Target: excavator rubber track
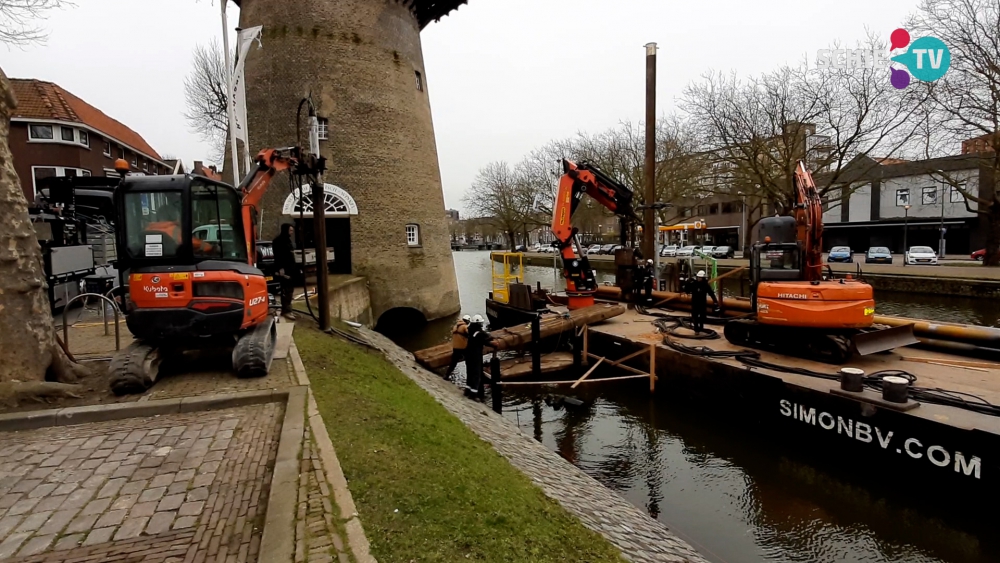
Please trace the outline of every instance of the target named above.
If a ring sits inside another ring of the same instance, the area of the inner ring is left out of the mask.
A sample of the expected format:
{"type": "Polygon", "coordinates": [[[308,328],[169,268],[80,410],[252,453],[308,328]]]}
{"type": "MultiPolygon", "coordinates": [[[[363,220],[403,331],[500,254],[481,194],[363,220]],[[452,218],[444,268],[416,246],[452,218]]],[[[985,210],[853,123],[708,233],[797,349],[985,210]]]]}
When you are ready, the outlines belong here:
{"type": "Polygon", "coordinates": [[[848,334],[833,334],[817,329],[766,325],[750,319],[737,319],[728,321],[724,328],[724,334],[727,340],[734,345],[762,349],[832,364],[842,364],[848,361],[853,354],[851,339],[848,334]]]}
{"type": "Polygon", "coordinates": [[[156,381],[158,376],[160,361],[160,354],[158,349],[152,345],[141,341],[136,341],[117,353],[112,360],[109,368],[111,389],[117,396],[146,392],[156,381]]]}
{"type": "Polygon", "coordinates": [[[243,334],[236,343],[232,353],[233,367],[239,378],[255,378],[267,376],[273,358],[276,342],[276,325],[274,317],[268,316],[266,320],[243,334]]]}

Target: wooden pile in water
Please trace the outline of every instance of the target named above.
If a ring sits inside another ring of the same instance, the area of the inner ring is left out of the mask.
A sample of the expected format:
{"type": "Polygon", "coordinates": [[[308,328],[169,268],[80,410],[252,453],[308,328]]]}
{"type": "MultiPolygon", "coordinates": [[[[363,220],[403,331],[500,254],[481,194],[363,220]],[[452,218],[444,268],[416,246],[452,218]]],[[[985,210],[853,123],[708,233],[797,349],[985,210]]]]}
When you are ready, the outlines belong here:
{"type": "MultiPolygon", "coordinates": [[[[540,323],[540,337],[545,338],[574,330],[579,327],[595,323],[624,314],[626,309],[623,305],[602,303],[565,313],[555,313],[543,316],[540,323]]],[[[496,348],[500,350],[514,349],[530,344],[532,336],[531,324],[527,323],[491,332],[491,336],[495,342],[496,348]]],[[[450,342],[430,348],[418,351],[413,355],[419,363],[429,369],[445,367],[450,363],[452,350],[450,342]]]]}

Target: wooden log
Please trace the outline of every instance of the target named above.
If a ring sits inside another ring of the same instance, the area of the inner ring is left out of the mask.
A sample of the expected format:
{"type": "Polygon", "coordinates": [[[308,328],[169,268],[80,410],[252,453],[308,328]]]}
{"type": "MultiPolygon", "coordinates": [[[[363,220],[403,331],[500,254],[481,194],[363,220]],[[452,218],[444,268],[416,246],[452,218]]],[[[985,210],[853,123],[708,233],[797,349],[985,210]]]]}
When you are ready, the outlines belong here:
{"type": "MultiPolygon", "coordinates": [[[[565,314],[543,316],[540,326],[540,335],[543,339],[624,314],[626,307],[616,304],[602,303],[569,312],[565,314]]],[[[531,342],[531,324],[527,323],[491,332],[491,337],[497,350],[515,349],[531,342]]],[[[452,350],[449,342],[437,346],[416,352],[414,356],[418,363],[429,369],[445,367],[450,363],[452,350]]]]}
{"type": "MultiPolygon", "coordinates": [[[[640,375],[619,376],[595,379],[589,379],[579,382],[583,384],[598,383],[649,378],[648,374],[644,373],[640,375]]],[[[562,380],[558,381],[521,381],[503,382],[502,386],[521,385],[570,385],[574,383],[574,380],[562,380]]]]}

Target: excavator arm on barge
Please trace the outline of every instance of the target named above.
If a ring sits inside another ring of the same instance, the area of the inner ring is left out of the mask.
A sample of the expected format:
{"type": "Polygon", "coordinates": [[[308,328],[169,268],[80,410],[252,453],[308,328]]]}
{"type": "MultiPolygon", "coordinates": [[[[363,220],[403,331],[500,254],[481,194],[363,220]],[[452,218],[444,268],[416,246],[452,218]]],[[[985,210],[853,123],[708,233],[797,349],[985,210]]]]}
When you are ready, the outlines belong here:
{"type": "Polygon", "coordinates": [[[610,177],[596,166],[586,162],[577,163],[564,159],[563,164],[564,173],[560,180],[555,202],[551,227],[562,259],[569,306],[571,310],[593,305],[597,282],[586,255],[582,250],[576,238],[577,228],[572,225],[572,218],[583,196],[587,195],[626,221],[639,221],[632,207],[633,190],[610,177]]]}
{"type": "Polygon", "coordinates": [[[879,330],[873,327],[875,304],[871,285],[849,275],[842,279],[824,278],[822,258],[822,201],[811,174],[800,160],[793,175],[796,202],[791,216],[767,217],[759,222],[757,241],[753,244],[750,262],[751,299],[756,318],[730,321],[725,326],[725,337],[733,344],[775,349],[831,363],[844,363],[854,354],[865,355],[916,343],[910,326],[879,330]]]}

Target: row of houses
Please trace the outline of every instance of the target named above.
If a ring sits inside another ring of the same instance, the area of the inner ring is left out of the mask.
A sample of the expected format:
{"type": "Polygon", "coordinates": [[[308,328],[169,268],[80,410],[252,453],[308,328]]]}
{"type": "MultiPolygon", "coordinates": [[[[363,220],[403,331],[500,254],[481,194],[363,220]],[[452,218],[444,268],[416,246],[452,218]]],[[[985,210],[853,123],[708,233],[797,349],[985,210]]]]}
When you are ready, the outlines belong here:
{"type": "MultiPolygon", "coordinates": [[[[824,250],[843,245],[860,252],[874,246],[885,246],[895,253],[902,253],[905,246],[924,245],[937,249],[942,254],[967,254],[984,247],[988,223],[978,212],[978,204],[967,200],[962,192],[990,200],[994,184],[992,168],[984,159],[993,149],[988,135],[962,142],[961,154],[933,159],[913,160],[859,156],[847,164],[834,177],[829,165],[829,138],[815,134],[815,126],[795,123],[797,133],[784,138],[804,138],[796,142],[820,187],[829,186],[824,196],[824,250]]],[[[699,243],[747,248],[753,239],[753,227],[762,215],[781,211],[773,203],[754,199],[753,189],[741,192],[722,158],[709,181],[717,184],[700,196],[676,200],[664,219],[667,224],[701,221],[708,228],[692,240],[699,243]]],[[[764,142],[778,144],[786,141],[777,137],[764,142]]],[[[676,235],[666,242],[678,242],[676,235]]]]}
{"type": "MultiPolygon", "coordinates": [[[[17,98],[18,106],[11,117],[9,144],[23,193],[29,202],[33,201],[48,177],[84,177],[91,176],[118,177],[114,164],[117,159],[124,159],[129,165],[130,173],[154,175],[175,174],[188,172],[179,160],[165,159],[138,133],[57,84],[33,79],[10,79],[11,88],[17,98]]],[[[222,179],[214,166],[207,167],[199,160],[189,172],[222,179]]]]}

